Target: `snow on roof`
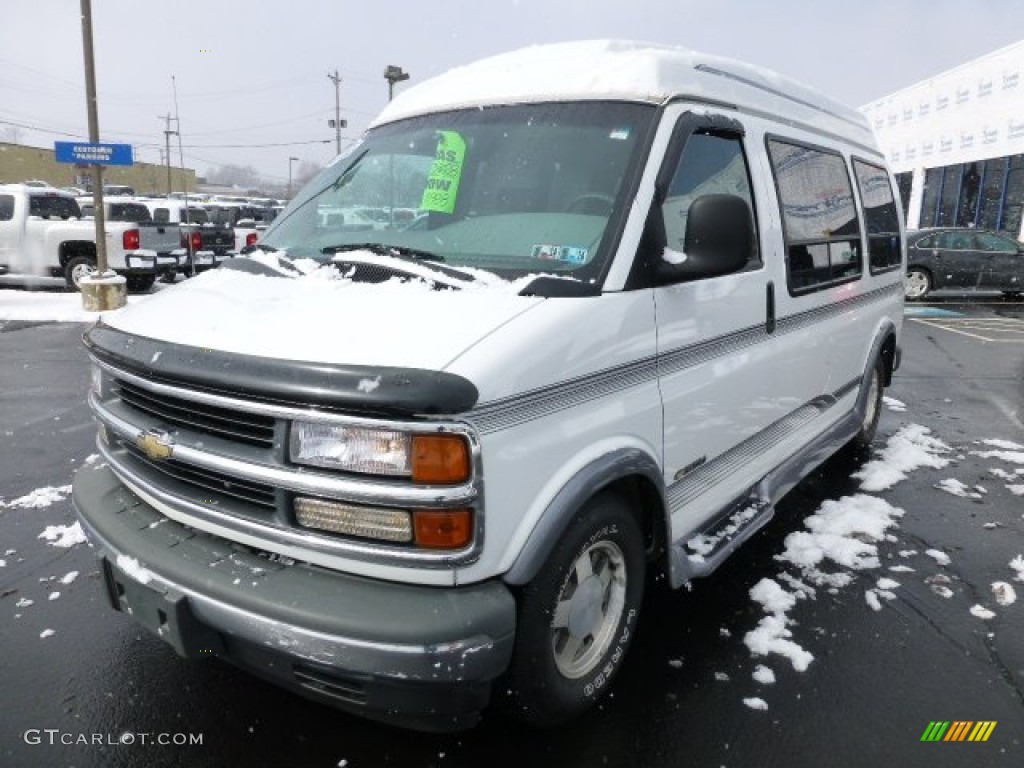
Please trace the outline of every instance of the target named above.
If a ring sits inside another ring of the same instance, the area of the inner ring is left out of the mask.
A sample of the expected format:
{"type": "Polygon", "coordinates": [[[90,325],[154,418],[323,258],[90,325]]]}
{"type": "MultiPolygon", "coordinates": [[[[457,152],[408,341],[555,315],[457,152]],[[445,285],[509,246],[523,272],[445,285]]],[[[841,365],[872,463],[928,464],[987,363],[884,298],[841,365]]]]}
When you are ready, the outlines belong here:
{"type": "Polygon", "coordinates": [[[782,110],[796,118],[848,133],[855,125],[859,130],[858,140],[874,145],[866,119],[857,110],[828,98],[813,89],[777,73],[736,60],[703,54],[686,48],[632,41],[593,40],[533,46],[487,58],[452,70],[402,91],[376,118],[376,125],[430,112],[487,105],[562,100],[602,99],[661,103],[675,96],[688,96],[773,112],[782,110]]]}

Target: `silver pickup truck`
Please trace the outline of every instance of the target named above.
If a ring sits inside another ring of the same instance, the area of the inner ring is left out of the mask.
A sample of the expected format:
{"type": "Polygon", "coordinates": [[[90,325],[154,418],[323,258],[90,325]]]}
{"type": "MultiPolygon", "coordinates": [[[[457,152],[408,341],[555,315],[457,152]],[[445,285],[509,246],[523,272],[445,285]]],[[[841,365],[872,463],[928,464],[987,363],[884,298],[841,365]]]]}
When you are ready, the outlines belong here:
{"type": "MultiPolygon", "coordinates": [[[[144,251],[150,251],[156,254],[156,269],[153,275],[128,275],[129,290],[146,290],[152,286],[156,278],[165,273],[173,273],[185,256],[186,250],[182,243],[178,225],[155,221],[148,207],[143,203],[133,198],[118,196],[111,196],[104,199],[105,220],[109,222],[128,222],[137,225],[139,241],[135,247],[144,251]]],[[[94,204],[90,198],[78,199],[84,218],[95,216],[94,204]]]]}

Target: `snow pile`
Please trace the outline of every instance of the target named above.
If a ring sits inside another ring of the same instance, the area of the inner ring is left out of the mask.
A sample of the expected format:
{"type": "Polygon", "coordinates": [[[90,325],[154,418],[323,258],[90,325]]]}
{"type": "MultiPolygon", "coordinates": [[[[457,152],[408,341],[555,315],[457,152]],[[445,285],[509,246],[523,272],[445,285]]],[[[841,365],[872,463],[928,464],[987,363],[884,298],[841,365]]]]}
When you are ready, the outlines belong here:
{"type": "Polygon", "coordinates": [[[752,674],[753,679],[757,682],[764,685],[770,685],[776,683],[776,678],[774,672],[768,666],[758,664],[752,674]]]}
{"type": "Polygon", "coordinates": [[[137,559],[122,554],[117,557],[116,563],[119,569],[137,581],[142,584],[147,584],[153,579],[153,575],[139,563],[137,559]]]}
{"type": "Polygon", "coordinates": [[[86,543],[87,540],[80,524],[76,522],[72,525],[66,526],[48,526],[37,538],[44,539],[52,546],[60,548],[68,548],[82,543],[86,543]]]}
{"type": "Polygon", "coordinates": [[[1024,555],[1018,554],[1009,564],[1010,568],[1016,571],[1015,579],[1024,582],[1024,555]]]}
{"type": "MultiPolygon", "coordinates": [[[[42,508],[47,507],[56,502],[63,501],[71,491],[71,485],[56,487],[43,487],[35,490],[6,504],[7,508],[42,508]]],[[[5,506],[1,501],[0,506],[5,506]]]]}
{"type": "Polygon", "coordinates": [[[884,540],[886,530],[894,526],[904,512],[879,498],[863,494],[824,502],[816,513],[805,520],[806,530],[793,533],[785,538],[785,552],[776,556],[778,560],[791,563],[800,569],[805,579],[818,586],[842,587],[850,583],[852,575],[847,572],[825,572],[821,568],[828,560],[848,570],[861,570],[880,567],[876,543],[884,540]]]}
{"type": "Polygon", "coordinates": [[[1008,606],[1013,604],[1017,600],[1016,592],[1013,586],[1006,582],[999,581],[991,584],[991,589],[997,603],[1001,606],[1008,606]]]}
{"type": "Polygon", "coordinates": [[[897,399],[884,395],[883,400],[884,405],[889,408],[890,411],[895,412],[904,412],[908,409],[905,403],[897,399]]]}
{"type": "Polygon", "coordinates": [[[793,622],[786,614],[796,603],[798,595],[786,591],[775,580],[764,578],[750,590],[750,595],[753,600],[761,604],[767,615],[762,618],[756,628],[745,635],[744,642],[755,656],[764,656],[775,653],[789,659],[796,671],[805,671],[814,659],[813,655],[791,640],[792,632],[786,627],[793,622]]]}
{"type": "Polygon", "coordinates": [[[763,699],[756,697],[752,697],[748,698],[744,698],[743,703],[748,707],[755,710],[763,711],[768,709],[768,705],[763,699]]]}
{"type": "Polygon", "coordinates": [[[982,499],[982,494],[976,490],[973,490],[959,480],[952,478],[948,478],[939,482],[935,487],[952,495],[963,498],[978,499],[982,499]]]}
{"type": "Polygon", "coordinates": [[[939,439],[931,436],[931,430],[921,425],[912,424],[904,427],[889,439],[886,446],[880,453],[880,458],[868,462],[851,476],[862,480],[861,489],[870,492],[886,490],[907,477],[907,473],[921,467],[942,468],[951,461],[941,455],[950,452],[951,448],[939,439]]]}
{"type": "Polygon", "coordinates": [[[952,562],[948,555],[940,550],[934,549],[926,550],[925,554],[935,560],[938,565],[943,566],[949,565],[952,562]]]}
{"type": "Polygon", "coordinates": [[[983,620],[989,620],[995,617],[996,614],[990,610],[985,608],[979,604],[972,606],[970,610],[971,615],[983,620]]]}

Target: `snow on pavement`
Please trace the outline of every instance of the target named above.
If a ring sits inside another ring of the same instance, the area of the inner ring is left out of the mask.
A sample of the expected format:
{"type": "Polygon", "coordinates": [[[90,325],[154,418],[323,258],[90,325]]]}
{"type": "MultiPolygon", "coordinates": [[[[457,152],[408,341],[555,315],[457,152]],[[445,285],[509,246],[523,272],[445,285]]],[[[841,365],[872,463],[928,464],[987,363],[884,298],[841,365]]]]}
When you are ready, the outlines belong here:
{"type": "Polygon", "coordinates": [[[6,503],[0,502],[0,507],[15,508],[43,508],[64,500],[71,492],[71,484],[57,487],[48,486],[36,489],[25,495],[6,503]]]}

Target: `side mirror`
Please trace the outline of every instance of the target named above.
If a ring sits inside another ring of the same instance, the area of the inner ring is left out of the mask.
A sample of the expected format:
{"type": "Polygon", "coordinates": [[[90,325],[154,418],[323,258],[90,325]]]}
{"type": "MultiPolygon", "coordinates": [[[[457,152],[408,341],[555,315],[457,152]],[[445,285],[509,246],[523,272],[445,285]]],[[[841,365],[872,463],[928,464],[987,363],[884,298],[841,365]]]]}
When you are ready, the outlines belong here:
{"type": "Polygon", "coordinates": [[[752,212],[747,202],[738,196],[723,194],[711,194],[696,198],[688,210],[684,241],[684,252],[677,263],[671,263],[664,258],[659,258],[656,269],[659,283],[664,284],[728,274],[743,269],[755,251],[755,239],[752,212]]]}

